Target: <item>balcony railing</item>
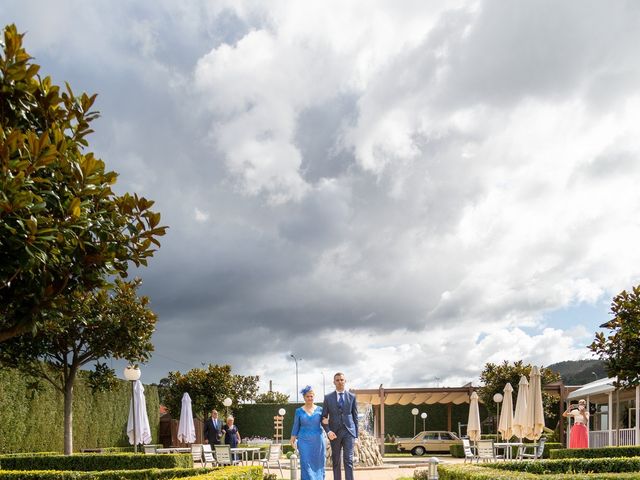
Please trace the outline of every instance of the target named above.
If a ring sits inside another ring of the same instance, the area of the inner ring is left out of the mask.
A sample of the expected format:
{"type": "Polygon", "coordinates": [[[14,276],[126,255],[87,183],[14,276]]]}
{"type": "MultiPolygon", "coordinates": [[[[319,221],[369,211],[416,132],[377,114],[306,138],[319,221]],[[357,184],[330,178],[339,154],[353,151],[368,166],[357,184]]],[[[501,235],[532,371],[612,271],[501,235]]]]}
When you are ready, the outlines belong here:
{"type": "MultiPolygon", "coordinates": [[[[636,444],[636,440],[635,429],[631,428],[627,429],[620,429],[618,432],[618,438],[616,443],[616,431],[613,431],[613,445],[624,446],[636,444]]],[[[599,431],[589,431],[589,444],[590,448],[604,447],[609,446],[609,430],[601,430],[599,431]]]]}

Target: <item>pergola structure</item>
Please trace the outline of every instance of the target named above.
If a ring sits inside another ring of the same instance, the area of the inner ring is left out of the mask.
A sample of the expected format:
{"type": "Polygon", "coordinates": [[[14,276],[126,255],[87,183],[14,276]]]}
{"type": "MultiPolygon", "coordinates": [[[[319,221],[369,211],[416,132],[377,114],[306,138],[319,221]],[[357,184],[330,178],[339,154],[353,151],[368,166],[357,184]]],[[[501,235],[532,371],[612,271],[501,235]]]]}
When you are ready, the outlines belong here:
{"type": "MultiPolygon", "coordinates": [[[[385,389],[381,383],[379,389],[355,389],[350,391],[355,394],[358,403],[372,404],[374,411],[374,434],[378,439],[382,453],[384,450],[384,438],[385,434],[384,425],[384,405],[422,405],[443,404],[447,405],[447,430],[452,431],[452,406],[470,402],[470,396],[476,388],[470,383],[460,387],[408,388],[391,388],[385,389]]],[[[545,385],[544,391],[560,398],[560,408],[562,409],[567,389],[559,382],[545,385]]],[[[564,425],[561,421],[561,431],[564,425]]]]}

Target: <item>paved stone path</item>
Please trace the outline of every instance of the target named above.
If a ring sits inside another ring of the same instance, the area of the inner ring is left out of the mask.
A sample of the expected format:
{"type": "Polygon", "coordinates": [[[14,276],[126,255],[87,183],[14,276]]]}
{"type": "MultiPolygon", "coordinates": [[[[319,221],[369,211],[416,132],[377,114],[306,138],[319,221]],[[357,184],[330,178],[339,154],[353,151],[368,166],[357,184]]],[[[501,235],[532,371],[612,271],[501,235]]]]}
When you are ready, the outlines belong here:
{"type": "MultiPolygon", "coordinates": [[[[412,478],[415,468],[426,468],[429,457],[390,457],[384,459],[384,465],[379,468],[356,469],[354,473],[355,480],[396,480],[403,477],[412,478]]],[[[278,478],[291,479],[288,461],[283,462],[283,472],[284,476],[281,478],[278,469],[271,469],[271,473],[276,473],[278,478]]],[[[440,462],[451,463],[462,463],[464,459],[455,458],[448,456],[438,457],[440,462]]],[[[331,470],[326,470],[326,480],[333,480],[333,474],[331,470]]]]}

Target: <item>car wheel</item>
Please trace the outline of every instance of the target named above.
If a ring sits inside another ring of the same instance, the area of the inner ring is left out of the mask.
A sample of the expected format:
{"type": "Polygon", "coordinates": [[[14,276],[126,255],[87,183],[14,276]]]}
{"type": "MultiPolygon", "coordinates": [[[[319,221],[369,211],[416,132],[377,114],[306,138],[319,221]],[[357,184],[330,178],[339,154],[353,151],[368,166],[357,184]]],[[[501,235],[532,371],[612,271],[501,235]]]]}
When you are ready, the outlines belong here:
{"type": "Polygon", "coordinates": [[[416,447],[412,450],[412,454],[416,456],[420,456],[424,455],[425,451],[425,450],[423,447],[419,446],[417,447],[416,447]]]}

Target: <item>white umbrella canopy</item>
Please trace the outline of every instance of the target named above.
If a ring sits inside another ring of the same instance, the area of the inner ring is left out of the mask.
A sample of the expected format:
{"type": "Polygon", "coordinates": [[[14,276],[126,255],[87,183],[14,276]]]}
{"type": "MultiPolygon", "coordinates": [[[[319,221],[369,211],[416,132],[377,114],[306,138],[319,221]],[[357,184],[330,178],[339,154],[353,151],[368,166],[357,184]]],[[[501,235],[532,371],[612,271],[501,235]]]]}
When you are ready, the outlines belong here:
{"type": "Polygon", "coordinates": [[[542,397],[541,376],[538,366],[534,366],[531,371],[529,386],[529,396],[527,400],[527,414],[526,421],[527,428],[525,434],[527,438],[535,441],[539,439],[542,434],[545,425],[544,420],[544,414],[542,397]]]}
{"type": "Polygon", "coordinates": [[[192,402],[189,394],[185,392],[182,397],[180,418],[177,436],[178,441],[189,444],[194,443],[196,439],[195,425],[194,424],[192,410],[192,402]]]}
{"type": "Polygon", "coordinates": [[[513,424],[514,420],[513,405],[513,400],[512,396],[513,392],[513,388],[510,383],[507,383],[504,388],[504,392],[502,409],[499,421],[498,430],[504,439],[508,441],[513,435],[513,424]]]}
{"type": "Polygon", "coordinates": [[[133,401],[130,406],[129,416],[127,426],[127,433],[130,444],[139,443],[146,444],[150,444],[152,440],[151,431],[148,418],[146,406],[146,401],[144,395],[144,388],[139,379],[134,382],[133,397],[133,401]],[[134,423],[133,418],[134,404],[135,406],[135,428],[136,432],[134,440],[134,423]]]}
{"type": "Polygon", "coordinates": [[[527,411],[527,402],[529,394],[529,384],[525,376],[521,376],[518,388],[518,392],[512,427],[513,434],[521,440],[525,437],[526,433],[527,411]]]}
{"type": "Polygon", "coordinates": [[[476,441],[480,440],[481,434],[480,416],[479,412],[478,397],[477,393],[475,391],[471,394],[470,401],[469,410],[469,414],[467,426],[467,435],[471,441],[476,441]]]}

